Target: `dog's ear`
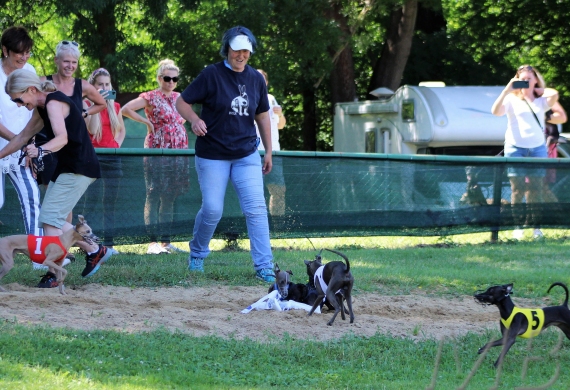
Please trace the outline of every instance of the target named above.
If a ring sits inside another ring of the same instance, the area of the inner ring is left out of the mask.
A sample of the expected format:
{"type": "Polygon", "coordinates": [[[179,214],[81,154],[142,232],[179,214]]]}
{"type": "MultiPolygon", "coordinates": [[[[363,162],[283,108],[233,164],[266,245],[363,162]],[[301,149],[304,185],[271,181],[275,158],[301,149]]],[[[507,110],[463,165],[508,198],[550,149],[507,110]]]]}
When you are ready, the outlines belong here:
{"type": "Polygon", "coordinates": [[[308,267],[310,265],[311,261],[307,260],[304,260],[304,262],[308,267]]]}
{"type": "Polygon", "coordinates": [[[290,275],[294,275],[293,274],[291,270],[286,270],[288,271],[284,271],[290,274],[290,275]]]}
{"type": "Polygon", "coordinates": [[[281,272],[280,271],[280,269],[277,263],[275,263],[275,273],[281,272]]]}
{"type": "Polygon", "coordinates": [[[510,284],[506,285],[504,285],[506,294],[511,294],[513,291],[513,283],[510,284]]]}
{"type": "Polygon", "coordinates": [[[317,255],[315,257],[315,261],[316,261],[320,262],[322,258],[322,255],[321,257],[323,250],[322,248],[317,255]]]}
{"type": "Polygon", "coordinates": [[[85,220],[83,215],[78,215],[78,218],[79,224],[85,224],[86,222],[86,220],[85,220]]]}

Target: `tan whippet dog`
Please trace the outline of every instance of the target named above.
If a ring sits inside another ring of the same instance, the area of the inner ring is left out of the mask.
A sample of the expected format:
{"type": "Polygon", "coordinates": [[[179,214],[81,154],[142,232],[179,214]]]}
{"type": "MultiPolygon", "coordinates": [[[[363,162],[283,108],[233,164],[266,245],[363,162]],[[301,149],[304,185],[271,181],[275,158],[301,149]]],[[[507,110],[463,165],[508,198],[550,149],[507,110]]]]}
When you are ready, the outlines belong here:
{"type": "MultiPolygon", "coordinates": [[[[2,266],[0,270],[0,280],[14,267],[14,253],[22,253],[35,262],[41,264],[48,266],[50,272],[56,274],[60,293],[66,295],[63,283],[68,272],[61,266],[70,247],[79,241],[83,240],[90,243],[99,239],[94,234],[82,215],[78,215],[78,222],[73,229],[70,229],[59,236],[12,235],[0,239],[0,262],[2,266]]],[[[0,291],[6,291],[5,289],[0,286],[0,291]]]]}

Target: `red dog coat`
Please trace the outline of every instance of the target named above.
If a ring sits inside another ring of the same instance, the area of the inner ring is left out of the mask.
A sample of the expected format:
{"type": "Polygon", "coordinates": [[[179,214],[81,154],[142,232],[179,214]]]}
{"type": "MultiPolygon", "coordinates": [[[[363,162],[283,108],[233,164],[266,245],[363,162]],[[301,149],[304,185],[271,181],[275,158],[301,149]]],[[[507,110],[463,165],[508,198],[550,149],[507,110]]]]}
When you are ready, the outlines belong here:
{"type": "Polygon", "coordinates": [[[40,236],[28,235],[28,249],[31,261],[42,265],[46,258],[45,252],[45,248],[50,244],[55,244],[60,246],[63,251],[63,255],[59,258],[54,261],[56,262],[60,261],[64,259],[67,253],[66,248],[62,244],[58,236],[40,236]]]}

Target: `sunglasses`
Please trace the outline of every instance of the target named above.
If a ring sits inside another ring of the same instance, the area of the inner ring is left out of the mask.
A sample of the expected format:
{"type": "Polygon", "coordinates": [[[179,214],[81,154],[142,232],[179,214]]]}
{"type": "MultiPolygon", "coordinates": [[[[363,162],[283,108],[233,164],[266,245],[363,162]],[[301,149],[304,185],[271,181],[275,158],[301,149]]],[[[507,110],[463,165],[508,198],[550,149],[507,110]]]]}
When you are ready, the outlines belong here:
{"type": "Polygon", "coordinates": [[[79,44],[77,42],[73,41],[70,41],[64,40],[60,42],[61,44],[66,45],[70,44],[75,46],[78,47],[79,47],[79,44]]]}
{"type": "Polygon", "coordinates": [[[167,76],[161,76],[165,82],[167,82],[174,81],[172,82],[177,83],[179,79],[179,77],[177,76],[173,77],[167,76]]]}
{"type": "Polygon", "coordinates": [[[522,65],[524,66],[520,66],[517,70],[517,72],[520,72],[525,70],[529,71],[533,71],[534,73],[534,70],[532,66],[528,65],[522,65]]]}
{"type": "Polygon", "coordinates": [[[22,105],[26,104],[22,101],[21,97],[29,90],[26,89],[20,96],[20,97],[13,99],[11,98],[10,100],[15,103],[18,104],[22,104],[22,105]]]}

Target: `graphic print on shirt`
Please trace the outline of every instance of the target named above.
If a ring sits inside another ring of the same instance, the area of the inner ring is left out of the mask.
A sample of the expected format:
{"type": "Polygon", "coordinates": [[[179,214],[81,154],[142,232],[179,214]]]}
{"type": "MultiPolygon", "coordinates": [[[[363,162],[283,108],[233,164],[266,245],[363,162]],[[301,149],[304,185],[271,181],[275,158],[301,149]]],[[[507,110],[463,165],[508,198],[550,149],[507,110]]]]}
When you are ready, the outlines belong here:
{"type": "Polygon", "coordinates": [[[246,91],[246,86],[238,85],[239,90],[241,95],[232,100],[231,107],[233,111],[228,114],[232,115],[249,116],[248,110],[249,104],[248,97],[246,91]]]}

